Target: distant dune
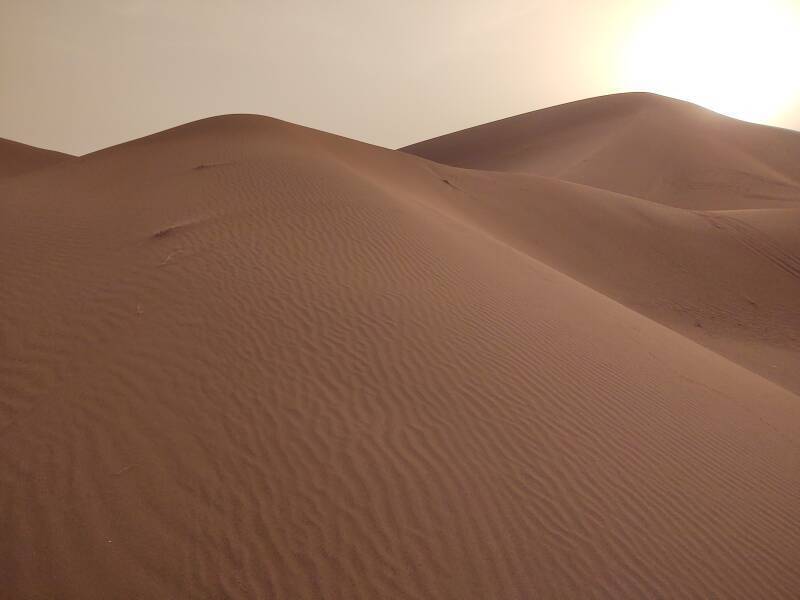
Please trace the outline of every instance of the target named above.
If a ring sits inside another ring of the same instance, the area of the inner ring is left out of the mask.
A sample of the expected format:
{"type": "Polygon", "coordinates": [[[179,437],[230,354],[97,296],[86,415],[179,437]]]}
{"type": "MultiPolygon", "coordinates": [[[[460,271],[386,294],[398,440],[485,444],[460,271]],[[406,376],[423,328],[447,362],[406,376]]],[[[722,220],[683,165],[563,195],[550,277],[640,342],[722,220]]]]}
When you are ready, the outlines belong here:
{"type": "Polygon", "coordinates": [[[800,585],[800,197],[795,186],[800,134],[739,123],[666,99],[628,95],[588,100],[492,124],[405,149],[454,167],[259,116],[235,115],[208,119],[0,181],[0,316],[0,588],[11,598],[793,598],[800,585]],[[709,168],[707,195],[692,187],[709,168]],[[749,183],[731,186],[734,170],[749,183]],[[690,147],[701,138],[707,152],[690,147]]]}
{"type": "Polygon", "coordinates": [[[442,163],[476,169],[532,173],[588,185],[678,207],[703,210],[714,209],[800,207],[800,136],[797,132],[762,126],[731,119],[689,103],[652,94],[630,93],[588,99],[545,109],[479,126],[409,146],[402,150],[442,163]]]}

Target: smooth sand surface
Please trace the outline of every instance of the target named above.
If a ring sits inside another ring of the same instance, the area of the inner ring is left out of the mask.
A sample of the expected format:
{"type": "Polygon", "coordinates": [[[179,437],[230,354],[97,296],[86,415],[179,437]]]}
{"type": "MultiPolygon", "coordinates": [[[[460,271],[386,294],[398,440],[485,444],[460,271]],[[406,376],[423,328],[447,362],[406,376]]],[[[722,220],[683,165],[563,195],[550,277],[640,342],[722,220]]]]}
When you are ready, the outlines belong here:
{"type": "Polygon", "coordinates": [[[0,531],[0,595],[17,598],[794,598],[800,588],[800,416],[797,197],[769,198],[761,209],[732,200],[737,210],[719,211],[723,193],[689,211],[649,200],[532,174],[489,172],[450,167],[271,119],[240,115],[208,119],[0,181],[0,531]]]}
{"type": "Polygon", "coordinates": [[[686,102],[646,93],[628,93],[588,99],[549,108],[482,125],[409,146],[402,150],[442,163],[478,169],[532,173],[585,184],[674,206],[693,209],[724,209],[800,207],[800,136],[797,132],[738,121],[686,102]]]}
{"type": "Polygon", "coordinates": [[[37,170],[74,157],[62,153],[38,148],[10,140],[0,138],[0,180],[37,170]]]}

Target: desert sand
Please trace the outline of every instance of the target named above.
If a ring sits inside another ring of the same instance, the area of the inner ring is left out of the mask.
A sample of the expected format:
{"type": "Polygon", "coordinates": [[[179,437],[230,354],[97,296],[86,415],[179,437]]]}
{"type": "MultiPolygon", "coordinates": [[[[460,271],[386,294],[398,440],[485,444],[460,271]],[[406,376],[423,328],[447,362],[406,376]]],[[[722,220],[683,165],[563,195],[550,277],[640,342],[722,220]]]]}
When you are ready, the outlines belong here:
{"type": "Polygon", "coordinates": [[[14,176],[47,167],[72,157],[63,153],[42,149],[5,139],[0,139],[0,179],[14,176]]]}
{"type": "Polygon", "coordinates": [[[800,583],[800,133],[741,123],[688,104],[648,95],[632,94],[586,100],[474,128],[396,152],[260,116],[230,115],[199,121],[81,157],[67,157],[8,142],[0,146],[0,531],[0,595],[11,598],[797,598],[800,583]]]}

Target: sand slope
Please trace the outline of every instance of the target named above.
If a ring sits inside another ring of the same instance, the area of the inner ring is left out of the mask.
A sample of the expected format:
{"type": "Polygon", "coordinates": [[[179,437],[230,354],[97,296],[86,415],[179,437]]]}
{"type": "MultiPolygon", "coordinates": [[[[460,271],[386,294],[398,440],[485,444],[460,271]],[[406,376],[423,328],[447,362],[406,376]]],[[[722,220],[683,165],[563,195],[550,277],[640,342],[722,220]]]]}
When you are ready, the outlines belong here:
{"type": "Polygon", "coordinates": [[[527,175],[468,172],[261,117],[231,116],[205,120],[80,158],[0,186],[0,323],[0,588],[11,597],[108,598],[270,598],[793,597],[800,584],[800,398],[741,359],[737,363],[681,334],[656,302],[691,290],[705,266],[689,266],[683,279],[674,264],[696,259],[696,247],[714,247],[708,265],[724,270],[692,299],[719,293],[722,308],[739,311],[730,261],[741,261],[747,295],[757,293],[762,268],[782,273],[774,289],[751,299],[764,304],[764,324],[785,317],[780,349],[796,332],[796,320],[778,311],[796,289],[791,273],[796,247],[784,217],[725,216],[769,234],[784,254],[738,242],[733,224],[635,199],[527,175]],[[550,232],[561,225],[570,229],[574,245],[550,232]],[[663,253],[654,277],[642,272],[663,253]],[[612,258],[626,277],[609,274],[612,258]]]}
{"type": "Polygon", "coordinates": [[[452,210],[480,229],[614,299],[788,388],[800,393],[800,209],[774,209],[713,212],[689,211],[571,183],[529,175],[491,173],[438,166],[431,168],[448,181],[449,191],[442,199],[452,210]]]}
{"type": "Polygon", "coordinates": [[[674,206],[697,209],[731,209],[777,207],[800,207],[800,133],[738,121],[685,102],[650,94],[630,93],[588,99],[541,110],[482,125],[409,146],[402,150],[442,163],[469,168],[532,173],[589,185],[674,206]]]}
{"type": "Polygon", "coordinates": [[[62,153],[38,148],[17,142],[0,138],[0,179],[14,176],[33,171],[61,162],[72,157],[62,153]]]}

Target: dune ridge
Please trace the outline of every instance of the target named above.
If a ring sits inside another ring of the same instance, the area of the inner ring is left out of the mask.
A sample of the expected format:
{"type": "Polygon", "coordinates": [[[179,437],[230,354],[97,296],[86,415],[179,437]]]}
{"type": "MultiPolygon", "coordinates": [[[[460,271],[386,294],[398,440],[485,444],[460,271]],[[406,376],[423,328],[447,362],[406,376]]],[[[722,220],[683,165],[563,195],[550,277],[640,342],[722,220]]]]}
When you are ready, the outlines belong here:
{"type": "Polygon", "coordinates": [[[796,359],[794,212],[690,211],[535,175],[460,169],[263,117],[234,115],[200,121],[104,150],[0,185],[0,304],[4,324],[0,344],[0,587],[14,597],[116,598],[153,597],[293,598],[790,597],[800,586],[800,403],[791,371],[796,359]],[[784,371],[773,374],[747,346],[760,344],[784,359],[784,371]],[[686,315],[673,309],[682,297],[686,315]]]}
{"type": "Polygon", "coordinates": [[[475,169],[532,173],[588,185],[682,208],[707,210],[800,207],[800,133],[736,120],[686,102],[647,93],[626,93],[587,99],[544,109],[478,126],[408,146],[400,150],[446,164],[475,169]]]}
{"type": "Polygon", "coordinates": [[[434,170],[447,179],[450,190],[442,199],[456,214],[524,252],[644,315],[796,392],[800,392],[800,249],[797,244],[800,209],[767,209],[763,211],[690,211],[554,179],[522,174],[500,174],[435,166],[434,170]]]}
{"type": "Polygon", "coordinates": [[[44,168],[71,158],[71,155],[35,147],[9,140],[0,138],[0,179],[19,175],[44,168]]]}

